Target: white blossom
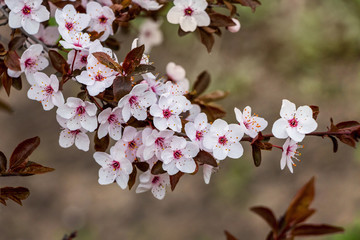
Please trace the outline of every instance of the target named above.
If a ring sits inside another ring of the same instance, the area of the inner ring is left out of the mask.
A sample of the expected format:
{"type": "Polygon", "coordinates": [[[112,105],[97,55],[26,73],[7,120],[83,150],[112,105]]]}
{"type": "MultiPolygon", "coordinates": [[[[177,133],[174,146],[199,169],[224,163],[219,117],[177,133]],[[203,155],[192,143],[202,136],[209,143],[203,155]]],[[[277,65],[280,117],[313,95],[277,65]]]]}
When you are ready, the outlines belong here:
{"type": "Polygon", "coordinates": [[[190,140],[198,145],[200,149],[205,149],[203,142],[205,136],[209,130],[210,126],[207,119],[207,115],[204,113],[200,113],[194,120],[194,122],[190,122],[186,123],[185,127],[185,131],[190,140]]]}
{"type": "Polygon", "coordinates": [[[59,83],[58,79],[55,75],[51,75],[50,78],[44,73],[38,72],[34,74],[34,83],[28,91],[27,95],[28,95],[29,99],[35,100],[41,102],[44,109],[45,110],[50,110],[55,106],[60,106],[64,103],[64,99],[63,95],[61,91],[59,91],[59,83]]]}
{"type": "Polygon", "coordinates": [[[132,0],[132,2],[137,4],[143,8],[150,11],[155,11],[161,8],[164,5],[160,5],[156,0],[132,0]]]}
{"type": "Polygon", "coordinates": [[[298,148],[302,148],[303,146],[300,145],[296,142],[290,138],[288,138],[285,142],[283,146],[283,150],[281,159],[280,164],[280,168],[283,170],[287,164],[287,166],[292,174],[293,172],[293,166],[297,166],[296,165],[293,161],[293,159],[300,161],[300,160],[296,157],[301,155],[297,150],[298,148]]]}
{"type": "Polygon", "coordinates": [[[241,26],[241,25],[238,19],[234,18],[232,18],[232,20],[235,24],[234,26],[230,26],[226,28],[229,32],[234,33],[238,32],[240,30],[241,26]]]}
{"type": "Polygon", "coordinates": [[[175,24],[180,24],[181,29],[186,32],[192,32],[196,30],[197,26],[208,26],[210,23],[210,16],[206,13],[205,9],[207,8],[208,4],[206,0],[174,0],[174,4],[175,6],[170,9],[167,15],[167,19],[170,23],[175,24]]]}
{"type": "Polygon", "coordinates": [[[99,114],[98,119],[100,125],[98,131],[98,135],[99,139],[103,138],[104,137],[108,134],[112,139],[116,140],[120,140],[122,135],[122,125],[120,125],[124,122],[122,118],[121,109],[117,107],[113,109],[109,108],[108,108],[104,110],[99,114]]]}
{"type": "Polygon", "coordinates": [[[115,146],[120,146],[123,148],[125,156],[129,161],[133,162],[136,158],[138,156],[138,152],[139,148],[142,144],[142,132],[131,126],[126,126],[128,127],[125,127],[123,132],[122,137],[116,144],[115,146]]]}
{"type": "Polygon", "coordinates": [[[149,171],[142,173],[139,177],[140,182],[136,190],[136,193],[140,193],[145,192],[151,189],[151,191],[154,197],[160,200],[162,200],[165,196],[166,192],[166,188],[170,185],[170,179],[168,174],[154,175],[152,175],[150,171],[149,171]]]}
{"type": "Polygon", "coordinates": [[[65,32],[69,34],[73,33],[74,35],[76,32],[80,32],[83,30],[87,27],[88,27],[91,17],[90,16],[86,14],[78,13],[72,4],[67,4],[62,10],[58,9],[56,10],[55,15],[56,22],[58,23],[59,27],[59,31],[62,36],[65,32]]]}
{"type": "Polygon", "coordinates": [[[89,31],[95,31],[99,33],[104,32],[102,36],[98,39],[101,41],[105,41],[109,36],[114,34],[113,31],[112,24],[115,19],[115,16],[113,10],[107,6],[101,6],[99,3],[95,2],[91,2],[87,4],[86,9],[87,13],[91,18],[89,31]]]}
{"type": "Polygon", "coordinates": [[[87,134],[87,130],[86,130],[82,128],[75,130],[71,130],[67,128],[66,124],[67,120],[57,115],[56,118],[58,122],[63,129],[60,134],[59,139],[59,145],[64,148],[68,148],[75,144],[75,146],[79,149],[84,151],[88,151],[89,149],[90,144],[90,140],[87,134]]]}
{"type": "Polygon", "coordinates": [[[292,138],[295,142],[300,142],[304,139],[305,135],[312,132],[317,128],[318,124],[313,118],[313,113],[312,109],[308,106],[301,106],[297,110],[295,104],[289,101],[284,99],[282,103],[282,108],[281,106],[280,114],[281,118],[276,121],[273,126],[272,131],[276,138],[284,139],[288,137],[292,138]]]}
{"type": "Polygon", "coordinates": [[[143,23],[142,24],[139,28],[140,33],[139,34],[139,43],[140,45],[144,44],[145,46],[145,52],[148,53],[150,52],[152,47],[155,46],[160,45],[163,41],[163,35],[161,29],[160,31],[160,26],[161,24],[152,20],[148,19],[143,23]]]}
{"type": "Polygon", "coordinates": [[[264,130],[267,126],[268,125],[267,121],[263,118],[261,118],[256,115],[251,116],[251,107],[248,106],[244,108],[243,112],[242,112],[237,108],[234,109],[237,121],[238,121],[241,127],[243,132],[252,138],[255,138],[258,134],[259,132],[264,130]]]}
{"type": "Polygon", "coordinates": [[[56,26],[48,26],[45,28],[41,23],[38,33],[34,35],[34,36],[47,45],[51,46],[55,45],[60,36],[58,29],[56,26]]]}
{"type": "Polygon", "coordinates": [[[80,50],[89,49],[92,43],[90,40],[90,38],[89,34],[80,32],[74,33],[63,32],[62,36],[64,40],[59,41],[60,44],[66,49],[71,49],[80,50]]]}
{"type": "Polygon", "coordinates": [[[219,167],[214,167],[210,165],[204,164],[203,167],[203,174],[204,182],[207,184],[211,183],[210,182],[211,177],[213,173],[217,172],[219,169],[219,167]]]}
{"type": "Polygon", "coordinates": [[[167,79],[169,81],[178,86],[174,86],[171,88],[175,88],[175,92],[178,92],[178,94],[173,93],[173,94],[178,95],[183,95],[187,93],[188,93],[190,84],[188,79],[186,77],[186,72],[184,68],[183,67],[172,62],[169,62],[166,67],[167,79]]]}
{"type": "Polygon", "coordinates": [[[50,15],[49,11],[47,10],[45,6],[41,5],[42,0],[5,0],[6,5],[10,8],[9,19],[9,26],[12,28],[18,28],[23,27],[26,32],[30,34],[35,34],[39,31],[40,23],[45,21],[49,19],[50,15]]]}
{"type": "Polygon", "coordinates": [[[71,67],[74,62],[73,70],[74,68],[74,70],[78,69],[80,70],[85,67],[86,67],[87,63],[87,59],[89,54],[89,51],[87,50],[71,50],[68,54],[68,58],[67,62],[71,67]],[[74,61],[75,54],[76,52],[76,57],[74,61]]]}
{"type": "Polygon", "coordinates": [[[243,154],[243,148],[239,141],[240,141],[244,134],[240,126],[236,124],[232,124],[228,125],[225,121],[221,119],[217,119],[211,126],[209,132],[205,136],[203,141],[204,147],[213,151],[213,155],[215,159],[219,160],[223,160],[227,157],[234,158],[240,158],[243,154]]]}

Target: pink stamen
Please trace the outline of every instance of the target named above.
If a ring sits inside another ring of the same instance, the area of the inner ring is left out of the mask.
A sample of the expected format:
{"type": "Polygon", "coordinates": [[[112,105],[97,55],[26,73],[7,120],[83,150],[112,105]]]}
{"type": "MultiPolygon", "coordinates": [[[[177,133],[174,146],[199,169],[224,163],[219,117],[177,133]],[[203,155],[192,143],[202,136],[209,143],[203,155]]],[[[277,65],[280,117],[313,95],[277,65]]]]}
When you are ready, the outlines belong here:
{"type": "Polygon", "coordinates": [[[163,115],[165,119],[169,119],[171,116],[172,115],[170,110],[168,109],[164,110],[163,111],[163,115]]]}
{"type": "Polygon", "coordinates": [[[108,19],[108,18],[103,15],[99,17],[99,22],[102,24],[106,24],[108,19]]]}
{"type": "Polygon", "coordinates": [[[110,124],[118,122],[117,117],[113,114],[112,114],[108,117],[108,121],[110,124]]]}
{"type": "Polygon", "coordinates": [[[25,5],[22,10],[22,13],[25,15],[29,15],[31,12],[31,8],[25,5]]]}
{"type": "Polygon", "coordinates": [[[219,136],[218,143],[222,145],[226,145],[228,141],[228,140],[225,135],[220,137],[219,136]]]}
{"type": "Polygon", "coordinates": [[[68,31],[70,31],[74,28],[73,23],[70,22],[66,22],[65,26],[68,31]]]}
{"type": "Polygon", "coordinates": [[[196,141],[201,141],[201,139],[202,139],[204,134],[203,133],[202,131],[196,131],[196,141]]]}
{"type": "Polygon", "coordinates": [[[34,66],[36,62],[31,58],[27,58],[29,59],[26,59],[24,63],[25,67],[26,68],[30,68],[34,66]]]}
{"type": "Polygon", "coordinates": [[[137,105],[138,100],[137,102],[138,99],[137,96],[131,96],[129,99],[129,103],[132,108],[133,105],[137,105]]]}
{"type": "Polygon", "coordinates": [[[79,106],[78,108],[77,106],[76,113],[77,115],[81,115],[85,113],[86,111],[84,107],[83,106],[79,106]]]}
{"type": "Polygon", "coordinates": [[[135,149],[137,145],[135,141],[134,140],[128,143],[128,147],[131,149],[135,149]]]}
{"type": "Polygon", "coordinates": [[[155,140],[155,145],[159,147],[164,148],[165,139],[162,137],[160,137],[155,140]]]}
{"type": "Polygon", "coordinates": [[[45,88],[45,92],[50,95],[55,91],[53,89],[50,85],[45,88]]]}
{"type": "Polygon", "coordinates": [[[193,12],[193,9],[190,7],[189,7],[185,9],[184,12],[185,16],[192,16],[193,12]]]}
{"type": "Polygon", "coordinates": [[[159,182],[160,181],[160,177],[156,176],[152,179],[152,183],[155,184],[159,182]]]}
{"type": "Polygon", "coordinates": [[[117,161],[113,160],[111,166],[112,166],[114,171],[119,169],[120,167],[120,163],[117,161]]]}
{"type": "Polygon", "coordinates": [[[182,152],[179,150],[177,150],[173,152],[173,155],[175,159],[180,159],[182,156],[182,152]]]}
{"type": "Polygon", "coordinates": [[[289,120],[288,121],[288,122],[290,126],[290,127],[294,127],[292,128],[297,127],[298,123],[297,119],[294,117],[293,119],[289,120]]]}

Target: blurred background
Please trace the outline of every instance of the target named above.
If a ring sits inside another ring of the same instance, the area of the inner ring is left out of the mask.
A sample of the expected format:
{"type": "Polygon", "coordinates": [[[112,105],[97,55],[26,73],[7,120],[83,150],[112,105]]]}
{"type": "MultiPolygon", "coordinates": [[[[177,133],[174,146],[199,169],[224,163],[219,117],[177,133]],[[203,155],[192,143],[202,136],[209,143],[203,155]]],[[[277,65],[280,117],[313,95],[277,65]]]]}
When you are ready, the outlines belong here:
{"type": "MultiPolygon", "coordinates": [[[[291,174],[287,169],[280,171],[281,151],[263,152],[263,161],[260,167],[255,168],[251,156],[251,149],[248,143],[243,143],[245,154],[240,160],[228,159],[222,162],[218,173],[214,174],[209,185],[204,184],[201,172],[196,175],[183,177],[174,192],[168,192],[164,200],[159,201],[149,193],[137,194],[133,191],[123,191],[116,184],[102,186],[97,183],[99,166],[92,158],[93,150],[85,153],[76,148],[62,149],[58,144],[60,128],[55,119],[55,110],[44,112],[40,104],[25,97],[28,87],[26,82],[21,92],[13,90],[10,99],[1,89],[0,98],[10,103],[14,110],[13,115],[0,111],[0,149],[9,157],[18,143],[27,138],[38,136],[42,139],[40,145],[30,159],[57,170],[51,173],[24,178],[0,178],[0,186],[23,186],[30,189],[31,194],[22,207],[10,201],[7,207],[0,205],[0,239],[11,240],[60,239],[67,233],[78,229],[78,240],[144,239],[196,239],[203,240],[226,239],[223,231],[227,230],[242,240],[264,240],[269,230],[265,222],[249,211],[250,207],[258,205],[269,206],[278,217],[285,211],[293,196],[312,176],[316,176],[316,197],[313,206],[319,211],[309,220],[314,223],[326,223],[346,227],[345,235],[308,239],[355,240],[360,239],[360,152],[340,143],[338,154],[333,154],[331,140],[308,136],[303,143],[301,161],[291,174]]],[[[273,122],[278,119],[282,99],[288,99],[298,105],[318,105],[320,110],[318,131],[326,130],[332,116],[335,122],[359,119],[360,113],[360,0],[345,1],[325,0],[279,0],[263,2],[254,15],[249,8],[239,8],[242,29],[236,35],[225,31],[221,39],[217,38],[213,51],[210,55],[193,34],[181,38],[177,37],[177,26],[164,22],[162,28],[165,40],[162,46],[153,48],[150,57],[160,74],[164,74],[166,65],[170,60],[186,68],[188,78],[193,82],[202,70],[208,70],[212,77],[212,83],[209,91],[219,89],[231,91],[230,97],[220,102],[228,110],[227,121],[235,122],[233,107],[243,108],[249,104],[253,111],[269,121],[269,127],[263,132],[270,133],[273,122]]],[[[135,31],[129,36],[117,35],[123,46],[118,55],[121,60],[129,50],[131,42],[136,35],[135,31]]],[[[75,84],[69,84],[65,97],[76,94],[78,90],[75,84]]],[[[275,140],[273,144],[282,145],[283,141],[275,140]]]]}

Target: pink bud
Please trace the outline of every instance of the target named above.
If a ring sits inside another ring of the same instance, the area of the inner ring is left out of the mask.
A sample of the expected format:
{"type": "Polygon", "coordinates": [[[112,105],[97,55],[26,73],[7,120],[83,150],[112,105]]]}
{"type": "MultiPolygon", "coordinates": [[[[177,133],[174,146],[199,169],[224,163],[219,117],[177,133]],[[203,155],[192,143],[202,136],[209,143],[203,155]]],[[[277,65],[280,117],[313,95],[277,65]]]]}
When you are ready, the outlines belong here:
{"type": "Polygon", "coordinates": [[[232,21],[236,24],[233,26],[227,27],[227,30],[230,32],[235,33],[239,31],[241,27],[240,23],[236,18],[232,18],[232,21]]]}

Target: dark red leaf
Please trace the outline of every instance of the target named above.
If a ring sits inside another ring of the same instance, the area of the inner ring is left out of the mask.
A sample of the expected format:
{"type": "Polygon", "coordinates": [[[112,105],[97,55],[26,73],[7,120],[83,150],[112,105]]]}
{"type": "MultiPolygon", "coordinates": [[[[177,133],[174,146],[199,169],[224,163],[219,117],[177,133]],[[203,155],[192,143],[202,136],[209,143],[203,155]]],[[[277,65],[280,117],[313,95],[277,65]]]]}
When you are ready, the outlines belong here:
{"type": "Polygon", "coordinates": [[[341,227],[334,226],[323,224],[305,224],[297,226],[292,230],[291,234],[294,236],[312,236],[321,235],[332,234],[337,233],[344,232],[344,229],[341,227]]]}
{"type": "Polygon", "coordinates": [[[274,232],[277,233],[278,231],[278,226],[277,221],[273,213],[269,208],[265,207],[258,206],[260,207],[251,207],[253,208],[249,209],[258,215],[265,220],[274,232]]]}
{"type": "Polygon", "coordinates": [[[102,64],[110,68],[111,69],[115,70],[117,72],[121,72],[121,66],[116,62],[107,54],[103,52],[96,52],[91,54],[102,64]]]}
{"type": "Polygon", "coordinates": [[[7,51],[9,52],[5,55],[4,62],[7,67],[14,71],[21,71],[20,64],[20,59],[16,52],[13,50],[9,51],[7,51]]]}
{"type": "Polygon", "coordinates": [[[130,191],[134,185],[136,181],[137,169],[133,163],[133,170],[131,174],[130,173],[129,178],[128,185],[130,191]]]}
{"type": "Polygon", "coordinates": [[[3,73],[1,79],[2,84],[4,88],[5,89],[8,96],[10,96],[11,87],[12,85],[12,80],[14,80],[10,77],[9,77],[7,73],[3,73]]]}
{"type": "Polygon", "coordinates": [[[12,200],[20,205],[22,205],[22,203],[21,201],[26,199],[30,194],[29,190],[27,188],[21,187],[15,187],[17,188],[9,187],[5,187],[0,189],[0,202],[5,205],[6,205],[6,200],[12,199],[10,200],[12,200]]]}
{"type": "Polygon", "coordinates": [[[214,44],[215,40],[213,34],[210,33],[201,28],[198,28],[200,33],[200,37],[202,44],[206,47],[208,52],[210,53],[214,44]]]}
{"type": "Polygon", "coordinates": [[[16,168],[23,167],[25,166],[28,160],[28,158],[37,147],[38,147],[40,143],[40,139],[39,137],[35,137],[26,140],[20,143],[15,149],[12,154],[10,158],[9,167],[9,171],[15,170],[16,168]]]}
{"type": "Polygon", "coordinates": [[[348,128],[356,126],[359,126],[360,124],[359,122],[355,121],[348,121],[344,122],[341,122],[337,124],[336,125],[337,128],[340,129],[348,128]]]}
{"type": "Polygon", "coordinates": [[[5,172],[7,168],[7,159],[3,152],[0,151],[0,173],[5,172]]]}
{"type": "Polygon", "coordinates": [[[200,163],[209,165],[215,167],[219,166],[218,165],[214,157],[209,153],[205,151],[200,151],[196,157],[194,157],[194,160],[200,163]]]}
{"type": "Polygon", "coordinates": [[[334,136],[328,136],[331,140],[333,144],[333,151],[335,154],[338,150],[338,142],[334,136]]]}
{"type": "MultiPolygon", "coordinates": [[[[114,38],[110,37],[104,42],[105,46],[106,46],[115,51],[121,50],[120,49],[120,43],[114,38]]],[[[116,32],[115,30],[114,32],[116,32]]]]}
{"type": "Polygon", "coordinates": [[[61,54],[54,50],[49,50],[48,55],[49,53],[50,62],[51,60],[52,65],[56,70],[64,75],[68,73],[70,69],[70,67],[66,60],[64,58],[61,54]]]}
{"type": "Polygon", "coordinates": [[[298,219],[303,218],[304,215],[308,214],[309,207],[312,202],[314,198],[315,192],[314,184],[315,178],[313,177],[308,183],[299,190],[287,209],[285,217],[285,221],[287,224],[291,224],[298,221],[298,219]]]}
{"type": "Polygon", "coordinates": [[[64,236],[62,240],[72,240],[76,238],[77,236],[77,232],[75,231],[73,232],[69,235],[70,236],[66,235],[64,236]]]}
{"type": "Polygon", "coordinates": [[[231,17],[229,17],[225,15],[218,13],[213,13],[209,14],[211,21],[211,26],[222,27],[227,27],[237,25],[232,21],[231,17]]]}
{"type": "Polygon", "coordinates": [[[256,7],[257,7],[262,4],[261,3],[261,2],[257,0],[234,0],[244,6],[250,7],[251,8],[254,13],[256,9],[256,7]]]}
{"type": "Polygon", "coordinates": [[[354,148],[356,148],[356,142],[354,138],[352,136],[348,135],[337,135],[338,139],[345,144],[350,146],[354,148]]]}
{"type": "Polygon", "coordinates": [[[15,37],[10,41],[8,45],[9,51],[12,50],[17,50],[21,47],[22,47],[25,42],[26,38],[27,37],[21,36],[17,36],[15,37]]]}
{"type": "Polygon", "coordinates": [[[34,162],[28,161],[25,166],[24,168],[16,168],[14,172],[22,176],[28,176],[38,174],[42,174],[54,171],[55,169],[43,166],[39,164],[34,162]]]}
{"type": "Polygon", "coordinates": [[[179,25],[178,32],[178,36],[182,37],[190,33],[191,32],[186,32],[182,30],[180,26],[179,25]]]}
{"type": "Polygon", "coordinates": [[[161,162],[160,160],[156,162],[153,166],[151,170],[151,174],[155,175],[159,175],[167,172],[164,169],[163,171],[162,164],[163,164],[162,161],[161,162]]]}
{"type": "Polygon", "coordinates": [[[95,31],[90,32],[88,33],[90,37],[90,41],[94,41],[102,37],[105,32],[103,31],[99,33],[95,31]]]}
{"type": "Polygon", "coordinates": [[[96,151],[100,152],[104,152],[106,151],[108,147],[110,142],[110,138],[109,135],[107,135],[104,137],[100,139],[98,137],[98,132],[96,131],[94,138],[94,147],[96,151]]]}
{"type": "Polygon", "coordinates": [[[318,106],[310,105],[312,106],[308,106],[311,108],[313,112],[313,118],[316,120],[320,111],[319,112],[319,107],[318,106]]]}
{"type": "Polygon", "coordinates": [[[133,83],[132,82],[128,76],[117,76],[119,77],[115,78],[113,85],[113,92],[115,99],[113,100],[117,101],[120,100],[123,96],[127,95],[131,91],[133,87],[133,83]]]}
{"type": "Polygon", "coordinates": [[[125,59],[122,66],[124,71],[125,75],[127,75],[131,74],[140,63],[145,49],[144,45],[140,45],[142,46],[133,49],[129,52],[125,58],[125,59]]]}
{"type": "Polygon", "coordinates": [[[252,155],[254,163],[256,167],[259,167],[261,163],[261,150],[257,145],[253,144],[252,147],[252,155]]]}
{"type": "Polygon", "coordinates": [[[143,172],[146,172],[149,168],[149,164],[146,162],[134,162],[135,166],[140,170],[143,172]]]}
{"type": "Polygon", "coordinates": [[[226,114],[225,110],[220,106],[216,104],[212,103],[202,104],[201,103],[199,104],[203,112],[207,114],[208,120],[211,122],[216,120],[216,119],[224,117],[226,114]]]}
{"type": "Polygon", "coordinates": [[[184,174],[184,173],[179,171],[177,174],[173,175],[170,176],[170,181],[171,189],[173,192],[178,183],[180,179],[184,174]]]}
{"type": "Polygon", "coordinates": [[[224,232],[226,236],[226,240],[239,240],[227,231],[225,230],[224,232]]]}
{"type": "Polygon", "coordinates": [[[210,75],[207,71],[203,71],[197,78],[197,79],[194,84],[193,89],[195,92],[196,90],[196,96],[198,96],[202,94],[208,87],[210,85],[211,79],[210,75]]]}
{"type": "Polygon", "coordinates": [[[229,95],[229,92],[227,91],[217,90],[215,91],[207,94],[201,95],[203,96],[198,97],[198,101],[199,100],[206,103],[222,100],[223,99],[229,95]]]}
{"type": "Polygon", "coordinates": [[[149,72],[155,71],[155,67],[151,65],[141,64],[139,65],[135,68],[133,73],[131,74],[134,75],[138,75],[143,74],[149,72]]]}
{"type": "Polygon", "coordinates": [[[22,82],[21,77],[17,77],[19,78],[12,78],[12,86],[17,90],[21,90],[22,88],[22,82]]]}

